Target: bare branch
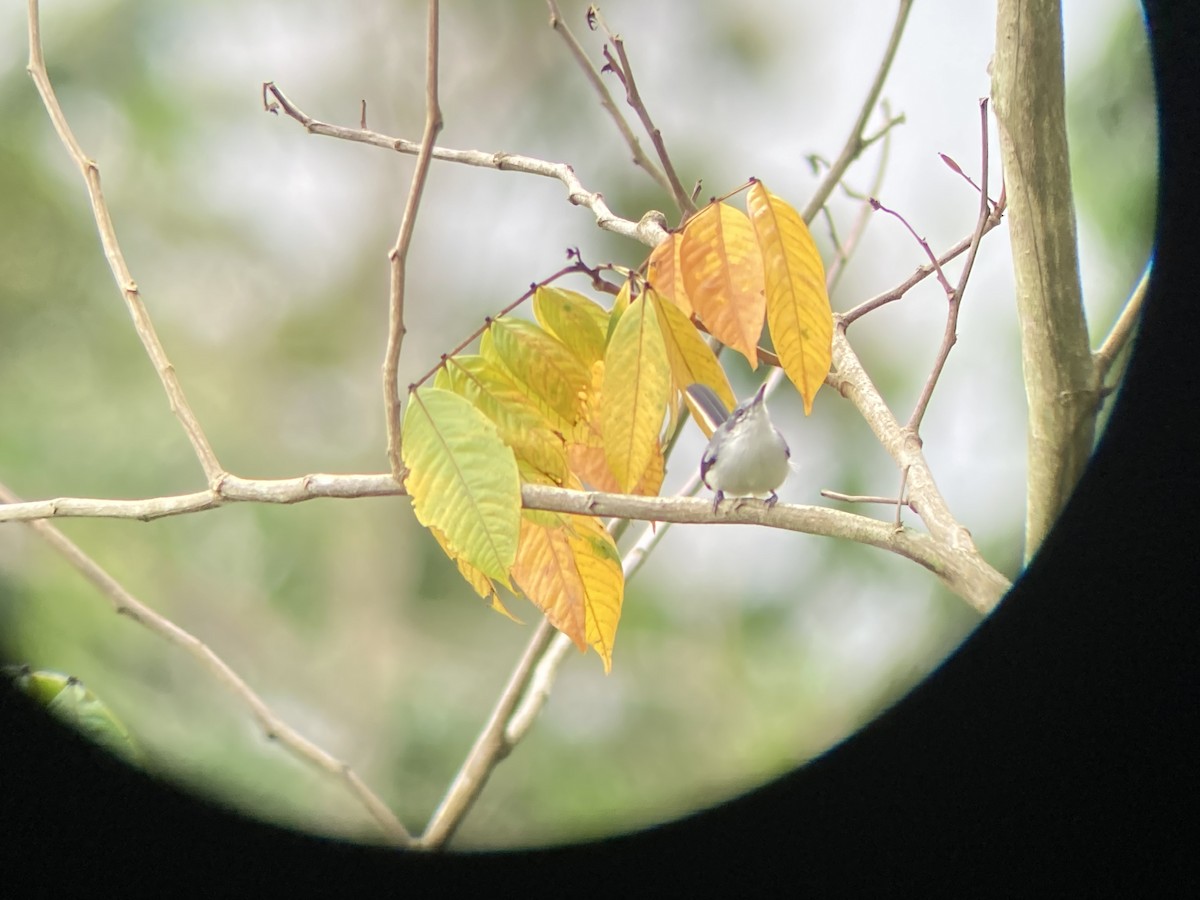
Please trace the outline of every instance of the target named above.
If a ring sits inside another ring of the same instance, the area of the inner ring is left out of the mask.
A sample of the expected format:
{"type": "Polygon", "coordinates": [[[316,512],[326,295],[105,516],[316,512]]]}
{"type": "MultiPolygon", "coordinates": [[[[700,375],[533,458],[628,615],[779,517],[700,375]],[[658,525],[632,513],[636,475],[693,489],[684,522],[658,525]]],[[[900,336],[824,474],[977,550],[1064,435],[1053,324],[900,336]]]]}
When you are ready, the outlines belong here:
{"type": "Polygon", "coordinates": [[[591,63],[582,47],[561,15],[555,0],[547,0],[550,13],[549,25],[563,38],[569,50],[600,99],[601,105],[609,114],[632,154],[632,162],[649,174],[664,192],[672,193],[672,185],[661,169],[644,153],[637,138],[618,108],[599,73],[591,63]]]}
{"type": "Polygon", "coordinates": [[[125,261],[103,193],[98,164],[87,156],[73,133],[58,100],[49,77],[41,42],[38,0],[28,0],[28,29],[30,57],[27,69],[35,84],[62,144],[83,175],[102,247],[114,279],[124,299],[139,338],[159,377],[173,412],[179,420],[194,450],[209,484],[215,482],[224,471],[187,400],[174,368],[163,347],[140,295],[140,291],[125,261]]]}
{"type": "Polygon", "coordinates": [[[1150,262],[1146,267],[1138,284],[1127,301],[1111,330],[1093,356],[1096,372],[1097,383],[1103,385],[1116,358],[1131,337],[1147,293],[1152,265],[1150,262]]]}
{"type": "Polygon", "coordinates": [[[992,213],[992,206],[987,195],[989,152],[987,122],[987,100],[980,100],[981,151],[981,169],[980,208],[969,251],[956,287],[949,293],[947,317],[941,345],[932,368],[908,422],[907,427],[917,434],[939,378],[957,338],[957,321],[964,293],[987,222],[992,213]]]}
{"type": "MultiPolygon", "coordinates": [[[[911,276],[899,285],[863,302],[840,316],[842,324],[846,328],[863,316],[883,306],[900,299],[910,290],[935,271],[934,266],[929,263],[917,268],[911,276]]],[[[938,257],[938,265],[943,266],[971,248],[974,238],[974,231],[938,257]]],[[[984,234],[995,228],[1001,222],[1005,207],[1003,199],[993,206],[992,213],[985,224],[984,234]]]]}
{"type": "Polygon", "coordinates": [[[415,222],[429,169],[436,137],[444,125],[438,97],[439,0],[429,0],[428,15],[426,85],[426,116],[424,129],[410,188],[396,242],[389,253],[390,270],[389,321],[388,338],[383,369],[383,384],[387,433],[387,452],[392,474],[398,483],[403,483],[405,473],[401,455],[401,421],[398,370],[401,347],[406,330],[403,319],[408,251],[415,228],[415,222]]]}
{"type": "Polygon", "coordinates": [[[661,130],[655,126],[637,88],[632,68],[625,50],[623,39],[617,34],[612,33],[604,24],[605,30],[617,51],[618,60],[614,60],[606,47],[604,53],[609,68],[615,73],[625,88],[627,102],[634,109],[653,144],[669,183],[671,193],[681,214],[686,218],[696,212],[695,204],[679,178],[665,146],[661,130]]]}
{"type": "MultiPolygon", "coordinates": [[[[921,518],[939,549],[940,564],[963,574],[975,599],[951,586],[952,590],[982,612],[990,610],[1010,585],[1007,579],[989,565],[979,552],[966,528],[957,522],[937,487],[922,451],[919,438],[910,430],[901,426],[883,400],[846,338],[844,324],[838,321],[833,338],[833,386],[852,401],[879,441],[901,470],[908,469],[908,504],[921,518]]],[[[934,570],[944,580],[944,573],[934,570]]]]}
{"type": "Polygon", "coordinates": [[[820,183],[802,214],[804,221],[809,224],[826,201],[849,167],[870,143],[863,135],[867,122],[877,103],[900,42],[912,4],[913,0],[900,0],[896,18],[888,43],[872,84],[840,154],[831,165],[825,177],[820,183]]]}
{"type": "MultiPolygon", "coordinates": [[[[851,495],[828,489],[822,489],[820,492],[821,496],[841,502],[852,503],[866,503],[896,506],[898,502],[896,497],[891,497],[872,495],[851,495]]],[[[908,505],[907,501],[901,501],[900,505],[908,505]]]]}
{"type": "MultiPolygon", "coordinates": [[[[229,692],[249,710],[268,739],[276,740],[298,758],[343,781],[348,789],[368,811],[393,843],[403,847],[411,843],[411,836],[387,806],[348,765],[302,736],[281,720],[232,668],[201,640],[141,602],[50,522],[31,521],[26,524],[43,538],[111,602],[116,613],[127,617],[190,654],[229,692]]],[[[9,504],[19,504],[21,499],[0,483],[0,500],[9,504]]]]}
{"type": "Polygon", "coordinates": [[[513,744],[506,739],[506,726],[534,672],[535,668],[556,632],[548,620],[543,619],[523,653],[488,720],[424,832],[415,844],[417,848],[430,850],[439,849],[453,834],[482,790],[495,766],[511,751],[513,744]]]}
{"type": "MultiPolygon", "coordinates": [[[[883,181],[890,152],[890,130],[885,129],[882,134],[883,143],[876,172],[868,196],[863,199],[860,208],[845,242],[841,243],[835,239],[837,250],[835,258],[827,268],[827,288],[830,292],[839,280],[870,220],[873,207],[869,198],[878,193],[883,181]]],[[[884,107],[886,113],[887,107],[885,102],[884,107]]],[[[827,212],[829,207],[823,207],[827,212]]]]}
{"type": "MultiPolygon", "coordinates": [[[[636,222],[618,217],[609,208],[600,193],[586,190],[569,164],[552,162],[515,154],[442,148],[434,146],[431,152],[431,158],[476,167],[538,175],[560,181],[568,189],[568,199],[572,204],[590,209],[601,229],[635,240],[651,248],[669,236],[658,217],[648,215],[636,222]]],[[[309,133],[355,142],[368,144],[406,154],[420,153],[420,144],[367,130],[332,125],[312,118],[298,108],[271,81],[263,84],[264,108],[271,112],[282,111],[302,125],[309,133]]]]}
{"type": "Polygon", "coordinates": [[[888,435],[897,453],[924,467],[924,480],[918,485],[916,475],[910,476],[913,506],[930,528],[931,535],[906,530],[896,533],[890,523],[823,507],[778,503],[770,508],[760,501],[724,505],[714,514],[711,502],[700,498],[661,498],[574,491],[538,485],[522,485],[524,507],[567,513],[681,523],[756,524],[809,534],[841,538],[894,552],[927,568],[944,581],[950,589],[983,614],[990,611],[1010,585],[1006,579],[990,567],[979,554],[965,529],[952,519],[933,483],[918,447],[905,445],[898,425],[892,417],[895,434],[888,435]]]}
{"type": "Polygon", "coordinates": [[[885,206],[872,196],[869,201],[872,207],[889,215],[900,221],[917,242],[930,260],[930,265],[937,274],[937,278],[948,298],[953,301],[954,291],[943,271],[939,262],[925,238],[921,237],[902,214],[885,206]]]}
{"type": "MultiPolygon", "coordinates": [[[[931,544],[927,535],[891,536],[878,528],[887,524],[823,508],[779,503],[770,508],[758,503],[729,504],[714,513],[708,501],[681,496],[668,498],[575,491],[541,485],[526,484],[521,487],[524,508],[631,519],[662,523],[756,524],[854,541],[892,551],[934,570],[942,568],[938,560],[941,541],[952,551],[960,546],[941,537],[931,544]]],[[[0,504],[0,521],[21,521],[65,517],[94,517],[148,520],[215,508],[230,502],[297,503],[321,497],[346,499],[365,496],[393,496],[405,493],[388,474],[367,475],[310,475],[292,479],[253,481],[226,474],[216,489],[178,496],[133,500],[72,498],[0,504]]],[[[951,588],[976,608],[988,609],[1000,595],[971,589],[966,595],[951,583],[951,588]]],[[[913,506],[925,519],[927,511],[945,506],[939,495],[933,498],[914,486],[913,506]]],[[[885,447],[891,452],[901,439],[891,433],[885,447]]],[[[882,429],[899,427],[888,411],[882,429]]],[[[842,378],[843,393],[848,393],[847,380],[842,378]]],[[[942,518],[953,523],[947,510],[942,518]]],[[[871,416],[881,415],[873,406],[871,416]]],[[[964,580],[951,571],[958,583],[964,580]]]]}
{"type": "Polygon", "coordinates": [[[397,496],[405,493],[389,474],[347,475],[315,474],[285,479],[251,480],[225,473],[213,488],[193,493],[136,500],[78,498],[62,498],[23,502],[0,503],[0,522],[72,517],[134,519],[144,521],[213,509],[231,502],[255,502],[287,505],[319,498],[351,499],[361,497],[397,496]]]}

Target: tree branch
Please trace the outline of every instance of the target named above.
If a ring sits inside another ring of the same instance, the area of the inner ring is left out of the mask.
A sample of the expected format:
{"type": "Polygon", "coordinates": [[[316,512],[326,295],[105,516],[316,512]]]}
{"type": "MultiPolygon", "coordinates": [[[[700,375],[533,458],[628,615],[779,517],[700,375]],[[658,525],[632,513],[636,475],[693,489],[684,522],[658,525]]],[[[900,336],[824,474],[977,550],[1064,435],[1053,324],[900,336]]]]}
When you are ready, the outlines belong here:
{"type": "Polygon", "coordinates": [[[435,140],[444,125],[438,97],[439,0],[429,0],[426,51],[426,113],[424,129],[410,188],[396,242],[389,252],[390,272],[389,317],[388,337],[383,368],[383,384],[387,438],[387,454],[394,479],[402,485],[405,473],[401,455],[401,406],[398,381],[399,358],[406,329],[403,320],[408,252],[415,228],[415,222],[428,173],[435,140]]]}
{"type": "Polygon", "coordinates": [[[173,412],[179,420],[194,450],[208,482],[212,484],[222,475],[223,470],[185,395],[174,368],[163,347],[140,295],[140,291],[125,261],[102,190],[99,167],[84,151],[73,133],[57,98],[48,74],[41,41],[38,0],[28,0],[29,71],[62,144],[83,175],[102,247],[114,279],[125,301],[137,334],[159,377],[173,412]]]}
{"type": "Polygon", "coordinates": [[[555,0],[547,0],[550,13],[549,24],[563,39],[573,57],[599,97],[601,105],[609,114],[632,154],[632,162],[646,171],[665,193],[671,194],[672,185],[662,170],[644,153],[637,138],[617,107],[600,74],[591,63],[582,47],[561,15],[555,0]]]}
{"type": "MultiPolygon", "coordinates": [[[[883,306],[900,299],[909,291],[935,271],[935,267],[929,263],[917,268],[911,276],[899,285],[861,303],[841,315],[841,324],[846,328],[863,316],[883,306]]],[[[974,231],[937,257],[938,266],[944,266],[958,256],[969,250],[974,240],[974,231]]],[[[987,233],[999,225],[1006,207],[1003,198],[993,208],[993,213],[985,224],[983,234],[987,233]]]]}
{"type": "Polygon", "coordinates": [[[418,849],[439,850],[452,836],[485,786],[488,778],[498,763],[508,755],[515,743],[507,739],[506,726],[525,690],[543,653],[557,632],[547,619],[543,618],[517,664],[487,722],[432,817],[425,831],[415,844],[418,849]]]}
{"type": "Polygon", "coordinates": [[[1025,561],[1036,552],[1077,482],[1092,449],[1098,391],[1082,303],[1064,107],[1064,75],[1061,9],[1058,0],[999,0],[992,88],[1008,201],[1017,308],[1021,326],[1022,361],[1028,404],[1028,468],[1025,561]]]}
{"type": "Polygon", "coordinates": [[[614,72],[625,88],[627,102],[634,110],[654,146],[670,186],[670,191],[678,209],[685,219],[696,212],[696,206],[689,193],[683,186],[666,149],[661,130],[655,126],[637,88],[632,68],[625,50],[623,39],[609,29],[593,8],[593,14],[600,22],[617,52],[618,59],[614,60],[606,46],[604,53],[608,69],[614,72]]]}
{"type": "MultiPolygon", "coordinates": [[[[930,476],[918,486],[914,477],[912,506],[927,521],[930,509],[945,526],[936,541],[915,532],[892,533],[891,524],[826,508],[779,503],[769,509],[760,503],[727,504],[714,513],[709,501],[687,497],[656,497],[576,491],[536,484],[522,484],[523,508],[665,523],[714,524],[756,524],[817,535],[841,538],[892,551],[936,572],[960,596],[982,613],[990,609],[1009,584],[1000,575],[972,579],[960,565],[939,561],[940,543],[946,551],[975,550],[972,543],[962,544],[958,534],[966,532],[954,522],[939,495],[927,496],[930,476]]],[[[387,474],[370,475],[309,475],[290,479],[254,481],[225,475],[216,490],[142,500],[69,498],[0,504],[0,522],[69,517],[95,517],[149,520],[210,509],[232,502],[292,504],[322,497],[348,499],[363,496],[396,496],[405,493],[387,474]]],[[[876,429],[877,435],[888,434],[890,445],[902,446],[900,427],[888,411],[889,422],[876,429]]],[[[893,451],[899,465],[925,464],[918,451],[916,457],[893,451]]],[[[863,388],[851,393],[848,378],[843,380],[843,392],[857,398],[867,393],[863,388]]],[[[867,405],[874,417],[880,415],[873,406],[867,405]]],[[[972,563],[987,565],[979,558],[972,563]]]]}
{"type": "Polygon", "coordinates": [[[0,522],[70,517],[135,519],[147,522],[160,518],[214,509],[230,502],[254,502],[287,505],[319,498],[353,498],[404,495],[404,491],[389,474],[349,475],[313,474],[285,479],[250,480],[224,473],[212,489],[185,494],[134,500],[78,498],[61,498],[37,501],[0,503],[0,522]]]}
{"type": "Polygon", "coordinates": [[[957,323],[963,297],[987,223],[993,215],[999,220],[1000,213],[998,209],[994,212],[987,193],[989,158],[987,119],[987,99],[980,100],[981,148],[981,169],[980,208],[966,260],[955,288],[951,289],[948,298],[948,307],[942,342],[932,368],[906,426],[915,433],[919,433],[921,423],[950,352],[957,340],[957,323]]]}
{"type": "Polygon", "coordinates": [[[1093,356],[1097,383],[1103,385],[1116,358],[1132,336],[1147,293],[1152,264],[1147,264],[1140,280],[1125,305],[1109,333],[1093,356]]]}
{"type": "Polygon", "coordinates": [[[977,549],[968,530],[957,522],[936,485],[921,448],[920,439],[910,430],[901,426],[883,400],[846,338],[844,324],[835,316],[837,323],[833,338],[834,386],[855,405],[880,442],[902,471],[908,470],[908,505],[920,516],[940,550],[943,563],[967,576],[968,593],[963,592],[938,573],[952,590],[982,612],[989,611],[1010,586],[1008,580],[987,563],[977,549]]]}
{"type": "MultiPolygon", "coordinates": [[[[571,166],[515,154],[452,149],[433,146],[430,156],[434,159],[466,165],[497,170],[521,172],[559,180],[567,189],[569,201],[574,205],[585,207],[591,211],[601,229],[635,240],[652,247],[669,236],[658,214],[648,213],[636,222],[617,217],[607,205],[600,193],[587,190],[579,180],[571,166]]],[[[365,129],[336,126],[312,118],[295,106],[272,81],[263,84],[264,108],[269,112],[283,112],[301,124],[310,133],[379,147],[407,154],[420,153],[420,144],[365,129]]]]}
{"type": "MultiPolygon", "coordinates": [[[[28,521],[27,525],[43,538],[112,603],[115,612],[130,619],[194,657],[219,683],[248,709],[267,738],[276,740],[298,758],[340,779],[377,822],[384,833],[396,845],[404,846],[411,843],[411,836],[385,803],[373,793],[351,767],[296,732],[274,713],[271,709],[228,664],[201,640],[141,602],[51,523],[43,521],[28,521]]],[[[0,483],[0,502],[19,505],[21,499],[0,483]]]]}
{"type": "Polygon", "coordinates": [[[874,79],[841,153],[831,165],[825,177],[820,183],[802,214],[804,222],[811,222],[850,166],[871,142],[862,137],[868,120],[876,105],[889,72],[904,31],[913,0],[900,0],[896,18],[890,37],[874,79]]]}

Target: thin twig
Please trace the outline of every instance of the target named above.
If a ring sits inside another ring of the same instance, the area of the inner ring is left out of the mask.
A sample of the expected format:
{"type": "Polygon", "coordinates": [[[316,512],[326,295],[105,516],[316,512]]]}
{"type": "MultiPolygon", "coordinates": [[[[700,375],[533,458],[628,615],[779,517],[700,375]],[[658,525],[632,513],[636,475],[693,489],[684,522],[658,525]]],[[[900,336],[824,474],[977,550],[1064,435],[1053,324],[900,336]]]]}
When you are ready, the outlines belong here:
{"type": "Polygon", "coordinates": [[[919,433],[920,425],[951,350],[957,339],[957,321],[965,291],[988,219],[994,212],[987,195],[989,152],[987,122],[987,98],[980,100],[981,154],[981,171],[980,208],[975,229],[967,256],[957,284],[949,296],[947,316],[942,342],[933,366],[907,424],[914,434],[919,433]]]}
{"type": "MultiPolygon", "coordinates": [[[[839,317],[843,327],[847,327],[863,316],[883,306],[902,298],[914,287],[935,271],[934,265],[927,264],[918,267],[912,275],[900,284],[859,304],[839,317]]],[[[970,249],[974,241],[974,230],[938,257],[938,265],[943,266],[970,249]]],[[[985,224],[984,235],[1000,224],[1005,208],[1003,198],[994,205],[991,215],[985,224]]]]}
{"type": "Polygon", "coordinates": [[[831,164],[825,177],[820,183],[802,214],[805,223],[811,223],[817,212],[824,204],[849,167],[869,144],[863,137],[867,122],[877,103],[899,45],[913,1],[909,0],[900,0],[898,11],[888,43],[872,84],[841,152],[835,161],[831,164]]]}
{"type": "MultiPolygon", "coordinates": [[[[828,489],[821,489],[820,495],[829,499],[849,503],[880,504],[892,506],[897,505],[897,497],[870,495],[851,495],[828,489]]],[[[901,501],[902,505],[908,506],[907,501],[901,501]]]]}
{"type": "Polygon", "coordinates": [[[878,166],[868,195],[862,199],[859,211],[844,244],[839,244],[837,255],[827,269],[827,292],[832,292],[859,241],[864,233],[872,217],[873,208],[870,202],[870,196],[877,194],[883,182],[890,153],[890,132],[885,131],[878,166]]]}
{"type": "MultiPolygon", "coordinates": [[[[670,236],[657,217],[648,214],[638,221],[623,219],[613,213],[600,193],[586,190],[570,165],[514,154],[443,148],[434,146],[430,154],[434,159],[477,167],[526,173],[559,180],[567,189],[569,202],[593,212],[598,228],[653,246],[670,236]]],[[[333,125],[312,118],[290,101],[273,82],[263,84],[264,109],[277,114],[280,110],[299,123],[310,133],[358,143],[363,143],[410,155],[420,153],[420,144],[368,130],[333,125]]]]}
{"type": "Polygon", "coordinates": [[[1148,291],[1152,263],[1148,263],[1137,285],[1125,305],[1109,333],[1104,339],[1099,349],[1092,355],[1096,368],[1096,383],[1101,386],[1107,377],[1115,360],[1132,335],[1142,306],[1148,291]]]}
{"type": "Polygon", "coordinates": [[[932,267],[950,302],[954,301],[954,291],[943,271],[937,257],[925,238],[921,237],[903,215],[898,212],[887,207],[872,196],[869,201],[873,209],[889,214],[900,221],[922,248],[929,260],[932,267]]]}
{"type": "Polygon", "coordinates": [[[398,370],[401,347],[406,330],[403,319],[406,282],[407,256],[415,228],[415,222],[431,162],[436,137],[444,125],[438,98],[439,18],[439,0],[429,0],[426,57],[426,113],[424,129],[410,188],[396,242],[388,254],[390,265],[389,322],[387,345],[383,370],[383,385],[387,431],[387,452],[392,474],[398,483],[403,483],[404,468],[401,456],[401,412],[398,379],[398,370]]]}
{"type": "MultiPolygon", "coordinates": [[[[26,524],[63,556],[112,603],[115,612],[132,620],[190,654],[227,690],[249,710],[268,739],[276,740],[298,758],[342,780],[348,789],[368,811],[393,843],[403,847],[411,843],[411,836],[385,803],[367,786],[348,764],[336,758],[301,735],[280,719],[253,689],[219,656],[205,643],[167,618],[141,602],[50,522],[31,521],[26,524]]],[[[19,504],[21,499],[0,483],[0,498],[4,503],[19,504]]]]}
{"type": "Polygon", "coordinates": [[[672,193],[672,186],[664,173],[643,151],[637,138],[618,108],[599,73],[590,61],[582,47],[563,18],[554,0],[547,0],[550,13],[549,25],[563,38],[571,54],[598,95],[602,106],[610,115],[631,153],[633,163],[643,169],[666,193],[672,193]]]}
{"type": "Polygon", "coordinates": [[[535,294],[538,289],[552,283],[567,274],[579,272],[592,276],[594,280],[599,278],[598,271],[588,267],[578,260],[574,264],[564,267],[538,282],[533,283],[525,292],[494,315],[486,316],[482,324],[456,345],[453,349],[442,355],[438,363],[409,385],[410,390],[421,385],[436,373],[445,363],[447,359],[455,356],[475,340],[498,319],[510,313],[535,294]]]}
{"type": "Polygon", "coordinates": [[[209,483],[214,483],[222,474],[223,470],[198,420],[193,412],[141,298],[139,289],[125,261],[102,190],[99,167],[84,151],[73,133],[58,100],[49,77],[41,42],[38,0],[28,0],[29,63],[27,67],[60,140],[83,175],[102,247],[114,279],[126,303],[136,331],[159,377],[173,412],[179,420],[191,444],[209,483]]]}
{"type": "Polygon", "coordinates": [[[961,168],[955,160],[946,154],[939,152],[938,155],[941,159],[950,169],[961,177],[972,187],[977,191],[982,193],[983,189],[961,168]]]}
{"type": "Polygon", "coordinates": [[[618,60],[614,60],[606,46],[604,52],[608,69],[613,71],[626,89],[626,101],[635,111],[653,144],[669,183],[671,193],[682,216],[686,218],[696,213],[696,207],[689,193],[682,184],[666,149],[661,130],[655,126],[637,88],[632,68],[625,50],[623,39],[611,31],[601,18],[602,24],[617,53],[618,60]]]}

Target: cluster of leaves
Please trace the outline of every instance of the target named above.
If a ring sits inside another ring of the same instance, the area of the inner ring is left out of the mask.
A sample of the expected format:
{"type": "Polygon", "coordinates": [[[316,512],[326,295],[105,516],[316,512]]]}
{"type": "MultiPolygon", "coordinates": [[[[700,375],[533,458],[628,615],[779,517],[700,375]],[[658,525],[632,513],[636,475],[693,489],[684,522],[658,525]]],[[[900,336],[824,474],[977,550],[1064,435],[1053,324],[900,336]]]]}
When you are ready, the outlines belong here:
{"type": "Polygon", "coordinates": [[[777,359],[802,396],[807,413],[829,370],[833,324],[822,262],[806,225],[795,209],[753,180],[746,199],[749,215],[722,201],[709,204],[652,252],[643,275],[628,278],[610,309],[574,291],[540,285],[533,294],[534,323],[504,315],[488,322],[476,354],[448,357],[438,369],[432,386],[412,387],[403,423],[405,483],[419,521],[428,527],[474,589],[507,616],[496,586],[523,593],[582,650],[594,647],[608,671],[623,599],[624,577],[615,542],[595,517],[521,509],[521,483],[657,496],[665,474],[664,446],[679,424],[689,384],[707,384],[731,409],[736,403],[727,377],[702,330],[743,355],[757,368],[763,321],[767,322],[777,359]]]}

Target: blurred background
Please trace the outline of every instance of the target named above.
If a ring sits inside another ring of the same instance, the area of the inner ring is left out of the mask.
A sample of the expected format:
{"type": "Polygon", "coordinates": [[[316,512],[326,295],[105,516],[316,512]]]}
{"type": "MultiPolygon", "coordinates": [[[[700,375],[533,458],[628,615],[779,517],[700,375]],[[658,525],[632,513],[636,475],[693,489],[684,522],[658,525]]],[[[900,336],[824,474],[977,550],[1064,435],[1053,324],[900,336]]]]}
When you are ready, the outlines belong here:
{"type": "MultiPolygon", "coordinates": [[[[126,258],[189,397],[224,467],[243,478],[387,470],[379,370],[385,342],[388,265],[414,159],[317,136],[262,110],[261,82],[271,80],[312,117],[354,127],[364,99],[370,128],[416,141],[422,127],[425,3],[75,1],[47,4],[41,20],[51,78],[84,150],[97,161],[126,258]]],[[[916,565],[871,549],[764,528],[673,527],[628,589],[610,676],[594,655],[569,659],[540,721],[493,778],[456,838],[456,847],[507,847],[572,841],[649,825],[727,799],[823,752],[905,693],[969,634],[978,617],[916,565]]],[[[273,506],[242,505],[154,522],[61,520],[56,523],[138,597],[208,643],[292,726],[352,766],[419,833],[467,752],[538,619],[528,602],[511,603],[524,627],[489,612],[414,519],[404,497],[273,506]]],[[[140,345],[100,250],[81,178],[57,140],[28,76],[23,4],[0,12],[0,480],[24,497],[144,497],[203,489],[203,476],[140,345]]],[[[819,180],[806,158],[838,155],[893,26],[894,3],[874,0],[795,4],[609,0],[602,14],[624,36],[641,92],[687,185],[703,179],[705,198],[755,177],[800,208],[819,180]]],[[[0,526],[0,639],[8,660],[77,675],[129,728],[148,768],[239,809],[295,827],[374,842],[376,825],[339,785],[276,747],[193,659],[125,619],[25,527],[0,526]]],[[[623,217],[671,207],[630,156],[536,0],[500,3],[444,3],[441,82],[445,147],[515,152],[567,163],[623,217]]],[[[412,248],[402,385],[421,374],[466,333],[580,248],[586,261],[639,265],[646,249],[600,231],[555,180],[434,163],[412,248]]],[[[1152,240],[1156,155],[1153,89],[1141,12],[1127,0],[1064,3],[1070,134],[1087,313],[1094,340],[1102,337],[1145,266],[1152,240]]],[[[956,345],[923,425],[926,453],[948,502],[993,565],[1011,577],[1019,574],[1024,508],[1024,398],[1005,228],[986,237],[966,297],[956,345]]],[[[883,97],[907,120],[892,132],[881,198],[940,251],[972,231],[978,199],[937,156],[940,151],[979,177],[979,99],[988,94],[994,6],[927,0],[915,8],[883,97]]],[[[807,419],[794,392],[779,392],[771,408],[799,463],[781,499],[816,504],[820,489],[893,495],[899,474],[848,402],[823,392],[807,419]]],[[[945,297],[933,279],[853,327],[853,345],[898,416],[910,413],[942,336],[945,297]]],[[[832,299],[843,310],[905,279],[924,258],[895,219],[876,215],[832,299]]],[[[666,492],[692,475],[705,441],[690,428],[669,466],[666,492]]],[[[585,2],[562,0],[561,10],[595,61],[603,43],[584,24],[585,2]]],[[[883,148],[877,144],[845,179],[858,191],[870,186],[883,148]]],[[[844,238],[858,205],[838,191],[830,209],[844,238]]],[[[750,395],[756,375],[730,361],[736,392],[750,395]]],[[[831,259],[830,226],[818,218],[813,235],[831,259]]],[[[1001,185],[993,125],[991,195],[1001,185]]]]}

